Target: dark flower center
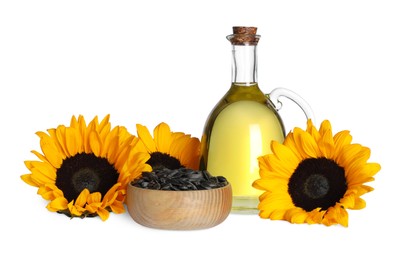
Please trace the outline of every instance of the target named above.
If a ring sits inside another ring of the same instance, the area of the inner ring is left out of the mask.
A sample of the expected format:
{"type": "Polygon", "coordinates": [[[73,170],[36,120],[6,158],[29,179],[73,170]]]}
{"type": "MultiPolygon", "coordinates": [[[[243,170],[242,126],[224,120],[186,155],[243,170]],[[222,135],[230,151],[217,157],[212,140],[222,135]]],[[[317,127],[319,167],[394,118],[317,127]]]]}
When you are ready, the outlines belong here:
{"type": "Polygon", "coordinates": [[[149,160],[148,159],[147,164],[151,165],[153,170],[167,168],[172,170],[174,169],[178,169],[184,167],[177,158],[171,156],[165,153],[158,152],[154,152],[150,154],[151,156],[149,160]]]}
{"type": "Polygon", "coordinates": [[[112,164],[110,164],[106,158],[100,158],[92,154],[81,153],[65,159],[64,160],[61,166],[57,171],[56,186],[63,191],[65,197],[69,202],[76,199],[81,192],[86,188],[92,193],[95,192],[100,192],[103,197],[113,185],[117,183],[119,174],[112,164]]]}
{"type": "Polygon", "coordinates": [[[295,206],[300,207],[307,211],[311,211],[317,208],[321,208],[325,210],[334,205],[343,197],[347,189],[347,185],[344,168],[340,166],[333,160],[325,158],[309,158],[302,161],[298,166],[291,177],[288,184],[288,191],[295,206]]]}

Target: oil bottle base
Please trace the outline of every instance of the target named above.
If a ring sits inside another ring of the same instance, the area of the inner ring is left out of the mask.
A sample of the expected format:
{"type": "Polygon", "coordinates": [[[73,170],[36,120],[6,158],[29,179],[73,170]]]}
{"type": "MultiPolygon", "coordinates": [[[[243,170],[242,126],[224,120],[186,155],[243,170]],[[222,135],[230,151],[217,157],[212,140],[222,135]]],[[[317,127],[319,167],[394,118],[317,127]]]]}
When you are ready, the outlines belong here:
{"type": "Polygon", "coordinates": [[[231,211],[230,213],[239,214],[258,214],[259,212],[258,207],[259,201],[258,197],[250,197],[238,196],[234,196],[233,199],[231,211]]]}

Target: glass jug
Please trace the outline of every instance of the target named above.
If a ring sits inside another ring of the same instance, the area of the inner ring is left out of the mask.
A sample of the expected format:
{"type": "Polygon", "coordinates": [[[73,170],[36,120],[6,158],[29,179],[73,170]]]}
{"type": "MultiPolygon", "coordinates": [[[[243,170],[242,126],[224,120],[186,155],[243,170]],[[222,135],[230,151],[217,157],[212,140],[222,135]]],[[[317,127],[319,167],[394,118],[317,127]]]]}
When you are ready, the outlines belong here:
{"type": "Polygon", "coordinates": [[[307,118],[313,118],[312,111],[306,101],[295,93],[285,88],[276,88],[268,94],[264,94],[259,87],[257,80],[257,54],[256,49],[260,36],[256,34],[257,27],[233,27],[233,34],[226,36],[232,45],[232,82],[231,87],[211,111],[205,123],[201,140],[201,152],[200,169],[209,171],[213,176],[224,176],[231,183],[233,194],[233,202],[231,212],[238,213],[254,214],[259,212],[257,208],[261,191],[252,187],[252,183],[259,178],[259,167],[257,157],[270,153],[270,144],[273,139],[283,143],[285,135],[284,125],[278,111],[281,107],[280,97],[285,97],[295,102],[304,112],[307,118]]]}

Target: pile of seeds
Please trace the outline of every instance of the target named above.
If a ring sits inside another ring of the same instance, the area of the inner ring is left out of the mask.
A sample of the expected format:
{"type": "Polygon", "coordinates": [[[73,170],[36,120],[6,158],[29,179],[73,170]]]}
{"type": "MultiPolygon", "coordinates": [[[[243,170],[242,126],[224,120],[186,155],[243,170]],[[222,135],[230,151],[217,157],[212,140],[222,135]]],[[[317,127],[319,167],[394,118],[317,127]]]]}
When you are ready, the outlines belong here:
{"type": "Polygon", "coordinates": [[[224,176],[212,176],[209,172],[205,170],[201,171],[196,171],[191,169],[185,168],[181,168],[172,170],[167,168],[162,169],[158,169],[151,172],[143,172],[141,177],[132,181],[131,184],[134,186],[142,188],[160,190],[173,190],[177,191],[194,190],[206,190],[223,187],[229,184],[224,176]]]}

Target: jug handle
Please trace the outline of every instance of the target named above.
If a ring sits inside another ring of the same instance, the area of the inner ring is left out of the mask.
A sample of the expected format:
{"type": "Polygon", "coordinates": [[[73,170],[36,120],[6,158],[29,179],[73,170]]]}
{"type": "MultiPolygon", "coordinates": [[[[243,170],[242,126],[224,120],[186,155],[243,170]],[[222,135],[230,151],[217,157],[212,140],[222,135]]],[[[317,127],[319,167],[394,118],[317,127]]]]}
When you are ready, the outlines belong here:
{"type": "Polygon", "coordinates": [[[313,123],[314,121],[314,114],[309,104],[302,98],[299,95],[292,91],[288,89],[284,88],[275,88],[268,94],[266,94],[267,98],[272,102],[276,110],[278,111],[280,110],[282,106],[282,102],[280,100],[281,97],[285,97],[291,100],[295,103],[301,108],[307,119],[311,119],[313,123]]]}

